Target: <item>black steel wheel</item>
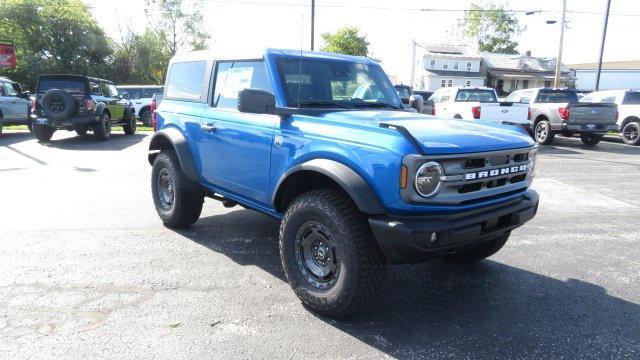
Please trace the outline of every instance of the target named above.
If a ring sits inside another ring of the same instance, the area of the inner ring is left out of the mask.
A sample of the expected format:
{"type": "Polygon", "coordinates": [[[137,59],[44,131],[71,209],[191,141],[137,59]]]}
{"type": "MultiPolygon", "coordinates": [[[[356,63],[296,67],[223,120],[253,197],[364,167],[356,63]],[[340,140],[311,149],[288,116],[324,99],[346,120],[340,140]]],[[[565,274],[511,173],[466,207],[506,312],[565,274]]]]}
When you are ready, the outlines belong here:
{"type": "Polygon", "coordinates": [[[640,122],[630,122],[625,125],[623,129],[621,134],[624,142],[629,145],[640,145],[640,122]]]}
{"type": "Polygon", "coordinates": [[[358,209],[349,197],[338,189],[323,189],[308,192],[299,196],[288,206],[280,228],[280,253],[283,266],[288,282],[305,307],[321,315],[333,317],[349,316],[367,307],[375,297],[382,283],[385,270],[385,260],[372,235],[366,218],[358,209]]]}

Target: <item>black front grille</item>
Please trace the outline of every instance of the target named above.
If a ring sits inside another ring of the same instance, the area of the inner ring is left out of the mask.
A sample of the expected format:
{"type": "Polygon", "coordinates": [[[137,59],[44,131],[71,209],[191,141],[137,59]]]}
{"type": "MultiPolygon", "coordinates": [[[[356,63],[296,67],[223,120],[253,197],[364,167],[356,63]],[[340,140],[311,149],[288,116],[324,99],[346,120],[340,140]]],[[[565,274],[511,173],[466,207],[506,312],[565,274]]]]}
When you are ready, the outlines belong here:
{"type": "Polygon", "coordinates": [[[481,168],[485,167],[485,163],[486,163],[484,158],[476,158],[474,159],[469,159],[465,161],[464,166],[465,169],[474,169],[481,168]]]}

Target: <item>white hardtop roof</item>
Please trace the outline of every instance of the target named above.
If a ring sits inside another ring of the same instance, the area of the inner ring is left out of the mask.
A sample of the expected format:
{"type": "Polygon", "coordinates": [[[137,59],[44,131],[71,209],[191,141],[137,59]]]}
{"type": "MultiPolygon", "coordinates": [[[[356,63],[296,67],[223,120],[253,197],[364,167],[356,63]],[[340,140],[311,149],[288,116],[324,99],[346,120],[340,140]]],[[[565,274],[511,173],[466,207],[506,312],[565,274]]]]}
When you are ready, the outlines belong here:
{"type": "Polygon", "coordinates": [[[205,50],[185,52],[177,52],[171,60],[171,62],[181,61],[179,62],[202,60],[225,60],[248,59],[262,59],[266,49],[262,49],[258,51],[254,50],[250,50],[238,49],[238,50],[219,52],[211,50],[205,50]]]}

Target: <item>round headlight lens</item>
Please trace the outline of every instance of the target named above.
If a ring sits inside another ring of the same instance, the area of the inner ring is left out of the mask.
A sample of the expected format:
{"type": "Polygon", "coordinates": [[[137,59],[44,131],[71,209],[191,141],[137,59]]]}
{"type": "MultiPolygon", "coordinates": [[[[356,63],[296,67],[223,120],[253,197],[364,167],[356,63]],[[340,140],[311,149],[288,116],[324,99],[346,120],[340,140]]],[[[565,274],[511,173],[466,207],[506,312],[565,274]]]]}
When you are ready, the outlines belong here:
{"type": "Polygon", "coordinates": [[[415,180],[415,187],[418,194],[424,197],[432,197],[439,191],[442,185],[442,176],[444,175],[444,171],[441,165],[436,162],[428,162],[421,165],[416,173],[415,180]]]}

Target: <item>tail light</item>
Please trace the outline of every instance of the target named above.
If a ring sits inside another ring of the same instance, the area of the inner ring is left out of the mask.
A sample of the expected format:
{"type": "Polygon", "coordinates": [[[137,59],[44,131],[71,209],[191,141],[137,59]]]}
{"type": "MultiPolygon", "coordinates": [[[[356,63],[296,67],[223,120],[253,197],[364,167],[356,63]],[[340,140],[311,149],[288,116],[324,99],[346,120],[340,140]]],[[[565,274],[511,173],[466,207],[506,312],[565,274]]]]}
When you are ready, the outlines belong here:
{"type": "Polygon", "coordinates": [[[481,107],[479,106],[475,106],[470,110],[472,110],[472,114],[474,119],[480,119],[481,113],[481,107]]]}
{"type": "Polygon", "coordinates": [[[530,107],[528,110],[528,112],[527,119],[530,120],[531,120],[532,116],[532,111],[530,107]]]}
{"type": "Polygon", "coordinates": [[[157,129],[157,117],[156,113],[157,105],[156,98],[157,97],[153,96],[150,104],[151,116],[151,122],[153,130],[156,131],[157,129]]]}
{"type": "Polygon", "coordinates": [[[565,121],[569,120],[570,114],[570,109],[569,107],[565,107],[563,108],[559,108],[559,112],[560,118],[564,121],[565,121]]]}
{"type": "Polygon", "coordinates": [[[31,114],[35,114],[36,112],[36,100],[37,99],[33,98],[31,100],[31,105],[30,110],[31,114]]]}
{"type": "Polygon", "coordinates": [[[92,111],[94,106],[94,103],[92,99],[91,98],[87,98],[85,101],[85,105],[88,111],[92,111]]]}
{"type": "Polygon", "coordinates": [[[436,114],[436,109],[435,105],[436,104],[432,105],[431,111],[431,115],[435,116],[436,114]]]}

